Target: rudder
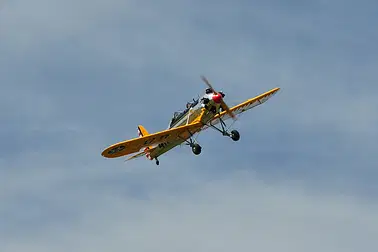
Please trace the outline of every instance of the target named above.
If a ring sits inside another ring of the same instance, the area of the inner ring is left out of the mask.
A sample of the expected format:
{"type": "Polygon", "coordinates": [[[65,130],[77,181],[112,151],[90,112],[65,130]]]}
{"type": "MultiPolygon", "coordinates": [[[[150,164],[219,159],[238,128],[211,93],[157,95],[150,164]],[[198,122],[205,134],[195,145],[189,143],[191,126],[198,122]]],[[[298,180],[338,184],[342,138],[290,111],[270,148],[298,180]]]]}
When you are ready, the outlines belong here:
{"type": "Polygon", "coordinates": [[[148,132],[142,125],[138,125],[138,133],[139,137],[142,137],[150,134],[148,132]]]}
{"type": "MultiPolygon", "coordinates": [[[[149,135],[148,131],[141,125],[138,125],[138,133],[139,137],[141,137],[149,135]]],[[[152,160],[151,156],[150,155],[148,150],[153,147],[151,146],[144,148],[144,150],[145,154],[148,159],[152,160]]]]}

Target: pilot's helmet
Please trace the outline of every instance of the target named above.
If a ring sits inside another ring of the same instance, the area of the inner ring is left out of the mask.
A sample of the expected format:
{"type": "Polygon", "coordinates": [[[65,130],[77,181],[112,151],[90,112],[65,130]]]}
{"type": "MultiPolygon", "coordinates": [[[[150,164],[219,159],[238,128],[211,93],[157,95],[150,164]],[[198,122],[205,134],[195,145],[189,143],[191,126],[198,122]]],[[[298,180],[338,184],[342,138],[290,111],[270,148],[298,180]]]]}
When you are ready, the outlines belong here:
{"type": "Polygon", "coordinates": [[[212,93],[212,89],[211,88],[207,88],[205,92],[207,94],[208,94],[212,93]]]}

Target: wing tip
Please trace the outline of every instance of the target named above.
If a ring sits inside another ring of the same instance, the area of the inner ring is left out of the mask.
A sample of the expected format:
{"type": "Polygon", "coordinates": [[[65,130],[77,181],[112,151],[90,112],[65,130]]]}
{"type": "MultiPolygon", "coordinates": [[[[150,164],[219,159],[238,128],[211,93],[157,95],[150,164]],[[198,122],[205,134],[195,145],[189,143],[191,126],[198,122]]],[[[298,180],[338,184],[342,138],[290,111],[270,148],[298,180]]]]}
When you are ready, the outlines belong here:
{"type": "Polygon", "coordinates": [[[124,151],[126,148],[127,147],[123,144],[119,143],[112,145],[108,147],[102,151],[101,156],[105,157],[106,158],[115,158],[126,155],[124,152],[124,151]]]}

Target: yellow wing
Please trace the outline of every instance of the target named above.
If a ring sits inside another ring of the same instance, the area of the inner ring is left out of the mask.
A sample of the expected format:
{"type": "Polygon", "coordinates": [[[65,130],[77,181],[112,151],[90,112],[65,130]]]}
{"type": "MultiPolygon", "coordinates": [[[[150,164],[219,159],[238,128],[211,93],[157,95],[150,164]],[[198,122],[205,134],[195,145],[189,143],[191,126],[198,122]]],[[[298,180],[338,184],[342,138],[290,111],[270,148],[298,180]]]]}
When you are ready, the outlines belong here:
{"type": "Polygon", "coordinates": [[[159,132],[141,137],[136,138],[117,143],[108,147],[102,152],[102,156],[109,158],[114,158],[138,152],[144,147],[155,145],[162,143],[170,142],[181,139],[186,139],[190,137],[190,134],[193,134],[199,131],[203,125],[200,123],[194,123],[170,129],[159,132]]]}
{"type": "MultiPolygon", "coordinates": [[[[229,109],[236,115],[237,115],[242,113],[265,102],[274,95],[281,89],[279,88],[274,88],[274,89],[255,97],[250,99],[231,108],[229,109]]],[[[227,113],[225,110],[218,115],[213,118],[211,122],[214,125],[220,122],[219,117],[223,120],[227,120],[227,119],[231,118],[227,113]]]]}

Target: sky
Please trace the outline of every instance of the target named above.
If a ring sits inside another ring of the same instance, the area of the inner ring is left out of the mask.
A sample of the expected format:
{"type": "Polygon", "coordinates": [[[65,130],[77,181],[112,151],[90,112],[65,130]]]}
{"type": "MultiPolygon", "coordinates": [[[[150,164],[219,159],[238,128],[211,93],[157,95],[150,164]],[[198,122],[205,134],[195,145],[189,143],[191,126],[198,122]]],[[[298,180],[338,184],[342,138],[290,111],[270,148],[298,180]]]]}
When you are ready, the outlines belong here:
{"type": "Polygon", "coordinates": [[[125,0],[66,0],[2,1],[0,5],[0,115],[2,123],[0,130],[0,252],[32,251],[231,251],[377,251],[378,215],[377,157],[378,119],[377,71],[378,63],[377,1],[367,0],[301,1],[249,0],[221,1],[125,0]],[[111,144],[137,136],[137,125],[142,124],[150,133],[166,129],[173,112],[184,108],[187,101],[202,94],[206,87],[199,77],[204,74],[215,88],[224,92],[226,102],[231,106],[276,87],[282,89],[267,102],[245,113],[231,127],[240,131],[241,139],[237,143],[211,130],[201,133],[197,139],[202,147],[202,154],[195,157],[187,146],[177,147],[160,158],[160,166],[144,158],[125,163],[124,158],[106,159],[101,156],[102,150],[111,144]]]}

